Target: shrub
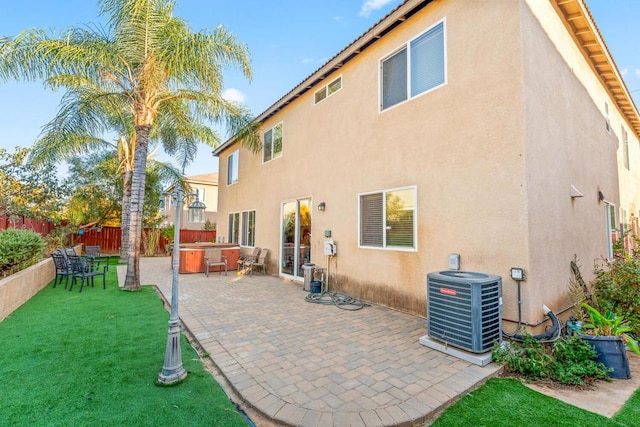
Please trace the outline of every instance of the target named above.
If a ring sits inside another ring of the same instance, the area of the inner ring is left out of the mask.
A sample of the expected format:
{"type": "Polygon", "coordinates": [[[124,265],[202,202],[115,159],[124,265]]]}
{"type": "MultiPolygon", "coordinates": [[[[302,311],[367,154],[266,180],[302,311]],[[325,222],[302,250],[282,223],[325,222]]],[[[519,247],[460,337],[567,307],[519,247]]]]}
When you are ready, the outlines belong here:
{"type": "Polygon", "coordinates": [[[595,278],[590,284],[593,290],[597,303],[598,309],[603,312],[609,311],[630,321],[634,332],[640,335],[640,251],[626,252],[621,245],[617,245],[613,260],[604,259],[594,268],[595,278]]]}
{"type": "Polygon", "coordinates": [[[46,243],[41,235],[29,230],[8,229],[0,232],[0,275],[4,277],[26,268],[38,262],[42,259],[46,245],[46,243]]]}
{"type": "Polygon", "coordinates": [[[537,381],[553,381],[570,385],[581,385],[597,379],[609,380],[608,369],[602,364],[595,361],[596,353],[588,343],[577,336],[563,337],[557,340],[550,345],[546,345],[527,334],[522,343],[504,342],[493,346],[492,353],[493,359],[496,363],[504,364],[507,372],[518,374],[530,380],[537,381]]]}

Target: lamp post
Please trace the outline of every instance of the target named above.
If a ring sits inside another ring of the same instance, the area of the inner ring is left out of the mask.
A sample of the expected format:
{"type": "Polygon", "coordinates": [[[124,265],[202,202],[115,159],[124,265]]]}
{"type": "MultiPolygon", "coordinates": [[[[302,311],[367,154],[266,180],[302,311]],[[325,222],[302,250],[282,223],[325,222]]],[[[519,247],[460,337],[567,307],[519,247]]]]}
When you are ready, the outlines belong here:
{"type": "Polygon", "coordinates": [[[187,373],[183,366],[180,343],[180,337],[181,327],[178,308],[179,300],[179,250],[180,228],[182,210],[182,206],[187,197],[195,196],[196,200],[189,205],[189,209],[200,210],[206,209],[205,204],[199,201],[197,194],[185,194],[180,187],[176,183],[172,196],[172,203],[175,208],[174,235],[172,267],[172,289],[168,335],[163,368],[157,379],[158,383],[165,385],[170,385],[180,381],[186,377],[187,373]]]}

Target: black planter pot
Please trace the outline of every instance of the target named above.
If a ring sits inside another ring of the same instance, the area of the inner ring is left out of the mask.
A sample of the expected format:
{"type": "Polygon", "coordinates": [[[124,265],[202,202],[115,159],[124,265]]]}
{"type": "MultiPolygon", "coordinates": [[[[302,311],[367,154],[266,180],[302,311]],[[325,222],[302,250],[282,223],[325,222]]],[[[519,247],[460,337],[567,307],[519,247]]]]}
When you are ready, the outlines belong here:
{"type": "Polygon", "coordinates": [[[609,374],[610,378],[621,379],[627,379],[631,378],[631,374],[624,343],[620,337],[616,336],[601,336],[579,335],[579,337],[587,341],[595,350],[597,354],[597,361],[603,363],[606,367],[614,369],[609,374]]]}

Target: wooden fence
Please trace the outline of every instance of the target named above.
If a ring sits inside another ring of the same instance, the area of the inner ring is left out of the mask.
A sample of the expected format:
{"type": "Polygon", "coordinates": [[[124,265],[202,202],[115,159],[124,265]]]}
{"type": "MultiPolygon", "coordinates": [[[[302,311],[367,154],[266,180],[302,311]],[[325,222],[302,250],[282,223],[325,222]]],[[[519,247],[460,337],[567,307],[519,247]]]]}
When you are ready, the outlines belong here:
{"type": "MultiPolygon", "coordinates": [[[[121,231],[120,227],[104,227],[85,230],[82,235],[76,233],[72,237],[72,244],[83,244],[86,246],[100,246],[102,253],[111,254],[119,253],[121,246],[121,231]]],[[[180,230],[180,243],[209,242],[215,241],[216,237],[216,231],[202,230],[186,230],[180,230]]],[[[157,250],[158,254],[167,252],[169,241],[160,235],[159,244],[157,250]]],[[[147,233],[151,230],[147,228],[143,231],[147,233]]],[[[144,253],[144,246],[142,249],[144,253]]]]}
{"type": "MultiPolygon", "coordinates": [[[[100,246],[102,253],[109,254],[115,254],[119,253],[121,246],[121,231],[120,227],[103,227],[83,230],[83,234],[76,233],[71,236],[71,245],[83,244],[86,246],[100,246]]],[[[45,236],[57,227],[52,223],[45,221],[38,221],[21,216],[9,219],[6,215],[0,215],[0,231],[10,228],[31,230],[45,236]]],[[[184,229],[180,231],[180,243],[209,242],[215,241],[216,237],[216,230],[188,230],[184,229]]],[[[163,253],[167,252],[168,240],[160,236],[158,252],[163,253]]],[[[148,233],[150,229],[146,228],[143,232],[148,233]]]]}
{"type": "Polygon", "coordinates": [[[45,221],[40,221],[20,216],[10,218],[5,215],[0,215],[0,230],[4,230],[10,228],[31,230],[42,235],[46,235],[56,227],[53,223],[45,221]]]}

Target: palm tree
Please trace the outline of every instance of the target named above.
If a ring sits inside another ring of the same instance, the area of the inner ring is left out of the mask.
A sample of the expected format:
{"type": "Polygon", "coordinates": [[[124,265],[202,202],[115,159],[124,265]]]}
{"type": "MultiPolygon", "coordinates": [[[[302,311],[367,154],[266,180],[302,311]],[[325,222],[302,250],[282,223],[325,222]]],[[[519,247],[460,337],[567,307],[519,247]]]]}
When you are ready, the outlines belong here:
{"type": "MultiPolygon", "coordinates": [[[[127,105],[114,105],[106,94],[101,93],[102,88],[92,86],[89,81],[76,88],[69,89],[63,97],[56,117],[44,127],[40,137],[33,147],[29,159],[30,163],[36,166],[64,161],[89,152],[105,149],[117,153],[119,167],[123,188],[121,223],[121,239],[120,262],[127,262],[130,224],[130,207],[131,183],[136,138],[132,117],[127,105]],[[117,140],[113,143],[104,138],[104,133],[116,133],[117,140]]],[[[210,128],[197,120],[190,111],[183,100],[175,99],[163,105],[150,138],[153,144],[161,143],[166,152],[177,158],[181,165],[190,163],[197,153],[197,142],[213,146],[219,143],[217,136],[210,128]]],[[[180,170],[170,165],[154,160],[154,165],[163,180],[184,186],[180,170]]]]}
{"type": "Polygon", "coordinates": [[[162,106],[176,99],[185,100],[195,116],[212,122],[226,124],[232,135],[255,150],[260,144],[255,131],[256,127],[245,109],[236,103],[222,99],[223,82],[222,69],[228,67],[238,68],[247,78],[251,77],[248,49],[221,25],[211,32],[192,32],[186,21],[173,16],[173,3],[167,0],[103,0],[99,3],[101,14],[107,18],[106,32],[96,28],[72,28],[60,37],[52,37],[42,30],[28,30],[13,38],[0,40],[0,79],[16,78],[33,79],[44,78],[51,87],[79,87],[83,81],[91,81],[93,85],[103,88],[106,96],[116,104],[127,103],[132,114],[135,134],[132,177],[130,245],[125,289],[140,290],[139,265],[146,164],[150,135],[162,106]]]}

